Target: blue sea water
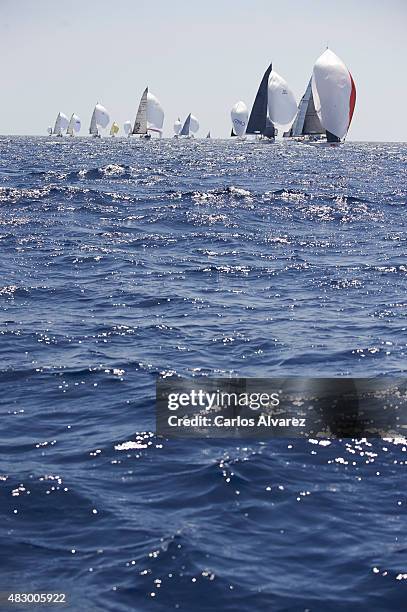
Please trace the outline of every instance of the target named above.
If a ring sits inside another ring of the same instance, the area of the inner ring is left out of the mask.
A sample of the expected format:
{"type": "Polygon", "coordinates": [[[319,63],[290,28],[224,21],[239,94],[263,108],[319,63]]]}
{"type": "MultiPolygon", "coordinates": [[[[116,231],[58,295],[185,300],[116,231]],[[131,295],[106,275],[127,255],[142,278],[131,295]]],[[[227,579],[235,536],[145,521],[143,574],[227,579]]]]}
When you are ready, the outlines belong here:
{"type": "Polygon", "coordinates": [[[407,144],[348,143],[338,148],[206,140],[162,141],[23,138],[1,138],[0,146],[0,592],[65,592],[71,610],[144,611],[384,611],[405,609],[407,584],[406,485],[407,442],[403,439],[318,441],[164,440],[154,435],[155,381],[157,374],[191,376],[350,376],[401,375],[406,373],[407,187],[407,144]]]}

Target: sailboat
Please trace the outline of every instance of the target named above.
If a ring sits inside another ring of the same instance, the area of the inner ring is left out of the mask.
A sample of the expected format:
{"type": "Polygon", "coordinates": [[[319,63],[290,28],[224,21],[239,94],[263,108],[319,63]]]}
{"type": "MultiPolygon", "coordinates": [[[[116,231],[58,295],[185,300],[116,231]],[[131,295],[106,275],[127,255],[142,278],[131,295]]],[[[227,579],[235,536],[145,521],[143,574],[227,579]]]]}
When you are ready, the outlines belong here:
{"type": "Polygon", "coordinates": [[[69,124],[67,130],[67,134],[71,136],[73,136],[80,131],[81,125],[81,121],[79,117],[74,113],[73,113],[70,119],[69,124]]]}
{"type": "Polygon", "coordinates": [[[48,135],[52,135],[53,130],[52,127],[53,126],[48,126],[47,131],[48,135]]]}
{"type": "Polygon", "coordinates": [[[315,109],[320,122],[325,130],[328,143],[340,143],[345,139],[353,116],[356,99],[356,88],[351,74],[343,62],[330,49],[326,49],[324,53],[319,57],[314,65],[311,85],[315,109]]]}
{"type": "Polygon", "coordinates": [[[68,117],[63,113],[59,112],[56,119],[52,133],[52,134],[57,136],[58,137],[62,137],[62,131],[66,129],[68,127],[69,121],[68,117]]]}
{"type": "Polygon", "coordinates": [[[211,133],[209,130],[206,136],[207,139],[211,139],[211,133]]]}
{"type": "Polygon", "coordinates": [[[239,101],[231,108],[231,114],[232,126],[231,136],[237,136],[241,138],[244,137],[246,130],[248,119],[248,110],[246,105],[243,101],[239,101]]]}
{"type": "Polygon", "coordinates": [[[162,137],[162,131],[164,119],[164,111],[158,99],[149,90],[147,86],[142,95],[139,105],[132,132],[133,135],[140,135],[140,137],[151,138],[151,132],[155,132],[158,133],[160,138],[162,137]]]}
{"type": "Polygon", "coordinates": [[[185,121],[179,134],[180,136],[193,137],[194,137],[194,134],[198,132],[199,128],[199,122],[197,118],[193,115],[190,113],[187,117],[185,121]]]}
{"type": "Polygon", "coordinates": [[[110,120],[108,112],[101,104],[97,103],[94,109],[92,116],[90,125],[89,132],[92,136],[101,138],[98,127],[106,128],[110,120]]]}
{"type": "Polygon", "coordinates": [[[285,130],[292,124],[297,112],[297,104],[293,93],[283,77],[273,70],[269,73],[268,90],[268,115],[273,125],[285,130]]]}
{"type": "Polygon", "coordinates": [[[283,136],[286,137],[292,138],[299,141],[310,141],[319,140],[325,135],[325,131],[316,112],[314,102],[312,91],[312,84],[310,78],[305,92],[300,101],[296,117],[290,130],[284,132],[283,136]]]}
{"type": "Polygon", "coordinates": [[[110,131],[110,135],[111,137],[115,137],[119,131],[120,128],[119,127],[118,123],[114,121],[112,124],[110,131]]]}
{"type": "Polygon", "coordinates": [[[274,126],[268,115],[268,90],[269,76],[272,70],[272,64],[270,64],[263,76],[253,104],[246,130],[246,134],[256,135],[259,138],[263,138],[273,140],[276,134],[276,131],[274,126]]]}
{"type": "Polygon", "coordinates": [[[174,137],[177,138],[178,138],[179,135],[182,128],[182,123],[179,117],[178,117],[176,121],[175,120],[173,128],[174,130],[174,137]]]}
{"type": "Polygon", "coordinates": [[[130,120],[126,120],[123,125],[123,129],[127,137],[128,135],[128,138],[131,134],[132,128],[132,124],[130,120]]]}

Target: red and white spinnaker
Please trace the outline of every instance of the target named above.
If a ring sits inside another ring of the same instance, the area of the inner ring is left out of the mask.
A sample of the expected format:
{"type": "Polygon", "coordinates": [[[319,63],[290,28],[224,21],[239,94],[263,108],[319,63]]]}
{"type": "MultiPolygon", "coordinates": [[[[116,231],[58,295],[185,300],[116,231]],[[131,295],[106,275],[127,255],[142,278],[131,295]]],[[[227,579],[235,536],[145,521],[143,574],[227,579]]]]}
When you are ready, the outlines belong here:
{"type": "Polygon", "coordinates": [[[312,85],[312,91],[316,113],[323,127],[327,132],[327,139],[331,141],[330,134],[340,140],[346,136],[352,119],[356,100],[356,88],[351,74],[341,59],[334,54],[331,50],[327,49],[317,60],[313,68],[312,85]]]}

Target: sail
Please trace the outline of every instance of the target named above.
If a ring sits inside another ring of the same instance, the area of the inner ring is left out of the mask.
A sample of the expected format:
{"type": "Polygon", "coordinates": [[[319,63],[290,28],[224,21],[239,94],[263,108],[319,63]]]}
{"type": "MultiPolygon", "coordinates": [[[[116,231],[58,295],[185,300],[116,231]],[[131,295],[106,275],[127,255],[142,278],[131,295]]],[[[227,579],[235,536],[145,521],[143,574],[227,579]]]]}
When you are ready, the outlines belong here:
{"type": "Polygon", "coordinates": [[[124,131],[127,136],[129,135],[132,129],[132,124],[130,120],[126,120],[123,126],[124,131]]]}
{"type": "Polygon", "coordinates": [[[156,96],[149,92],[147,92],[147,129],[152,131],[156,131],[162,133],[163,124],[164,120],[164,112],[162,107],[156,96]]]}
{"type": "Polygon", "coordinates": [[[110,120],[108,112],[101,104],[97,103],[95,107],[92,115],[90,127],[89,132],[93,135],[98,135],[98,127],[106,128],[110,120]]]}
{"type": "Polygon", "coordinates": [[[119,131],[119,126],[117,122],[113,122],[110,131],[110,136],[116,136],[116,135],[119,131]]]}
{"type": "Polygon", "coordinates": [[[314,66],[312,80],[312,92],[316,112],[323,127],[328,132],[338,140],[345,137],[352,119],[356,100],[356,88],[352,77],[345,64],[328,48],[317,60],[314,66]]]}
{"type": "Polygon", "coordinates": [[[63,113],[59,112],[56,119],[53,131],[53,134],[58,135],[62,135],[62,130],[66,129],[68,127],[69,121],[68,117],[63,113]]]}
{"type": "Polygon", "coordinates": [[[258,133],[263,134],[266,126],[268,99],[268,82],[270,73],[272,69],[272,65],[271,63],[264,74],[255,98],[247,126],[246,133],[249,134],[254,134],[258,133]]]}
{"type": "Polygon", "coordinates": [[[268,112],[270,120],[274,125],[285,126],[289,126],[292,122],[297,112],[297,104],[293,93],[284,78],[273,70],[269,75],[268,94],[268,112]]]}
{"type": "Polygon", "coordinates": [[[183,126],[181,130],[179,135],[184,136],[189,136],[190,132],[191,114],[189,114],[185,121],[183,126]]]}
{"type": "Polygon", "coordinates": [[[89,129],[89,133],[94,136],[97,136],[98,134],[98,130],[96,120],[96,108],[95,108],[92,114],[91,121],[89,129]]]}
{"type": "Polygon", "coordinates": [[[233,135],[241,137],[245,134],[246,129],[248,120],[248,110],[244,102],[239,101],[231,108],[231,118],[233,127],[232,131],[233,135]]]}
{"type": "Polygon", "coordinates": [[[210,131],[209,131],[206,136],[207,139],[211,139],[211,135],[210,131]]]}
{"type": "Polygon", "coordinates": [[[106,128],[110,120],[110,118],[108,112],[105,107],[99,104],[97,104],[95,108],[96,121],[97,125],[103,128],[106,128]]]}
{"type": "Polygon", "coordinates": [[[69,124],[67,130],[67,134],[71,135],[69,136],[74,136],[74,134],[79,132],[81,127],[81,122],[79,116],[74,113],[73,113],[70,119],[69,124]]]}
{"type": "Polygon", "coordinates": [[[148,90],[147,86],[142,95],[139,105],[136,117],[134,124],[132,134],[138,134],[142,135],[147,133],[147,106],[148,90]]]}
{"type": "Polygon", "coordinates": [[[48,126],[47,131],[48,134],[51,135],[53,131],[52,126],[48,126]]]}
{"type": "Polygon", "coordinates": [[[273,138],[277,135],[277,131],[273,123],[267,115],[266,120],[266,125],[263,132],[263,135],[268,138],[273,138]]]}
{"type": "Polygon", "coordinates": [[[234,130],[232,126],[230,137],[231,135],[231,137],[235,137],[237,136],[234,132],[234,130]]]}
{"type": "Polygon", "coordinates": [[[190,130],[193,134],[194,133],[198,132],[200,125],[199,127],[199,122],[197,118],[193,115],[191,113],[190,118],[190,130]]]}
{"type": "Polygon", "coordinates": [[[317,114],[315,108],[312,91],[312,84],[310,79],[305,92],[300,101],[296,117],[292,126],[291,131],[286,135],[297,137],[303,135],[315,135],[325,133],[317,114]]]}
{"type": "Polygon", "coordinates": [[[314,101],[312,93],[311,80],[310,85],[311,94],[307,108],[302,132],[303,135],[312,135],[323,134],[324,130],[322,126],[315,108],[314,101]]]}
{"type": "Polygon", "coordinates": [[[174,123],[173,130],[174,128],[174,133],[177,135],[179,135],[182,127],[182,123],[180,120],[180,118],[178,118],[174,123]]]}

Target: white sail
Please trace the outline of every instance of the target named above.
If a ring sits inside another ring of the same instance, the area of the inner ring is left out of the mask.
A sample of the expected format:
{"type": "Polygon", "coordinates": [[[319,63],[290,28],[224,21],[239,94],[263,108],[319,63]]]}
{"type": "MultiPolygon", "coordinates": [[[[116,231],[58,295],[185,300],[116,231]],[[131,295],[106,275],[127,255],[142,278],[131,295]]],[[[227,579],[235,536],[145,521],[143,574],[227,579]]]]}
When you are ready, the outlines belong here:
{"type": "Polygon", "coordinates": [[[99,133],[97,127],[106,128],[110,120],[108,112],[101,104],[97,103],[95,107],[92,115],[90,127],[89,132],[96,137],[99,133]]]}
{"type": "Polygon", "coordinates": [[[110,120],[109,114],[105,107],[99,104],[98,103],[95,107],[96,121],[97,125],[101,127],[101,128],[105,128],[107,127],[110,120]]]}
{"type": "Polygon", "coordinates": [[[67,129],[67,133],[71,136],[75,135],[74,134],[79,132],[81,127],[81,122],[79,117],[74,113],[73,113],[70,119],[69,124],[67,129]]]}
{"type": "Polygon", "coordinates": [[[48,126],[47,131],[48,134],[51,135],[53,131],[52,128],[52,126],[48,126]]]}
{"type": "Polygon", "coordinates": [[[144,91],[141,98],[138,109],[132,132],[134,134],[138,134],[142,135],[147,133],[147,108],[148,86],[144,91]]]}
{"type": "Polygon", "coordinates": [[[130,120],[126,120],[123,126],[124,131],[127,136],[129,135],[132,129],[132,124],[130,120]]]}
{"type": "Polygon", "coordinates": [[[96,119],[96,108],[95,108],[92,114],[90,126],[89,131],[90,134],[94,136],[98,136],[98,129],[96,119]]]}
{"type": "Polygon", "coordinates": [[[200,125],[199,127],[199,122],[197,118],[191,114],[190,117],[190,125],[189,127],[191,132],[194,133],[198,132],[200,125]]]}
{"type": "Polygon", "coordinates": [[[317,60],[314,66],[312,80],[312,90],[315,108],[320,121],[325,130],[339,139],[344,138],[348,130],[352,117],[354,109],[356,97],[356,89],[351,74],[342,61],[328,48],[317,60]]]}
{"type": "Polygon", "coordinates": [[[177,135],[179,135],[180,132],[182,127],[182,123],[179,117],[174,123],[173,130],[174,128],[174,133],[177,135]]]}
{"type": "Polygon", "coordinates": [[[282,127],[289,126],[295,118],[297,111],[297,104],[293,93],[285,80],[279,74],[272,70],[269,75],[268,88],[268,114],[273,124],[282,127]]]}
{"type": "Polygon", "coordinates": [[[164,112],[162,107],[160,103],[156,97],[152,93],[148,91],[147,94],[147,129],[153,131],[162,132],[163,125],[164,119],[164,112]]]}
{"type": "Polygon", "coordinates": [[[244,102],[238,101],[231,110],[231,118],[234,132],[237,136],[241,137],[245,134],[247,126],[248,120],[248,109],[244,102]]]}
{"type": "Polygon", "coordinates": [[[68,117],[63,113],[59,112],[56,119],[54,127],[53,134],[60,136],[62,135],[62,130],[64,130],[68,127],[69,121],[68,117]]]}

